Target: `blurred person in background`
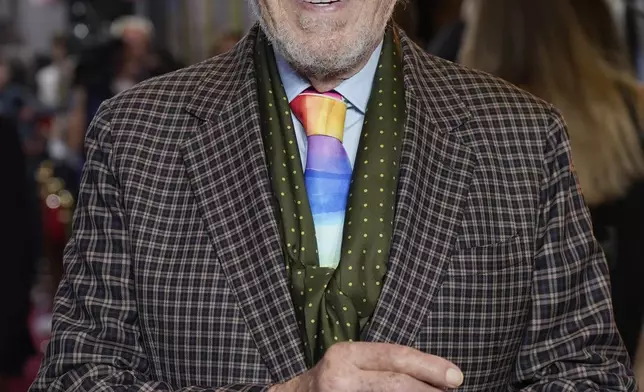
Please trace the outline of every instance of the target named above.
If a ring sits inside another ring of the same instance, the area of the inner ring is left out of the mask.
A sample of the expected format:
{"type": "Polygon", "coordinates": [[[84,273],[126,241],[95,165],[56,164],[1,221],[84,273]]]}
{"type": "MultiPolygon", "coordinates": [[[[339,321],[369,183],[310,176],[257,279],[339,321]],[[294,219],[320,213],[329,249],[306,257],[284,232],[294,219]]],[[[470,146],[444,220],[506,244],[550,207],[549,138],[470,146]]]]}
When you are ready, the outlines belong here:
{"type": "Polygon", "coordinates": [[[616,32],[605,3],[601,0],[469,0],[468,25],[460,58],[462,64],[489,72],[531,92],[561,109],[568,125],[573,161],[586,203],[590,206],[595,235],[602,244],[609,262],[614,309],[617,326],[630,354],[634,358],[641,329],[644,297],[641,286],[644,282],[644,167],[642,127],[644,116],[644,97],[616,32]]]}
{"type": "Polygon", "coordinates": [[[17,129],[16,119],[0,115],[0,160],[3,170],[2,180],[4,185],[0,197],[0,205],[3,209],[3,221],[7,226],[0,237],[0,247],[3,253],[0,265],[0,392],[8,392],[8,378],[21,377],[26,360],[35,353],[27,324],[30,308],[30,295],[35,269],[30,231],[29,220],[24,218],[31,215],[31,197],[25,175],[26,164],[17,129]]]}
{"type": "Polygon", "coordinates": [[[45,136],[39,132],[38,121],[51,115],[51,111],[39,101],[29,87],[28,79],[24,65],[17,60],[9,61],[0,58],[0,115],[16,121],[20,138],[28,160],[28,167],[34,167],[41,158],[45,150],[45,136]]]}
{"type": "MultiPolygon", "coordinates": [[[[30,91],[23,78],[19,75],[21,67],[16,63],[0,57],[0,115],[15,121],[18,125],[30,123],[34,118],[36,108],[39,106],[35,97],[30,91]]],[[[19,131],[23,140],[27,137],[24,127],[20,127],[19,131]]]]}
{"type": "MultiPolygon", "coordinates": [[[[614,234],[611,239],[613,244],[607,244],[606,248],[614,252],[609,259],[613,261],[611,270],[613,298],[617,323],[630,353],[635,361],[635,369],[640,385],[644,385],[644,298],[644,292],[638,289],[644,277],[644,223],[641,222],[644,217],[644,181],[639,181],[629,191],[629,196],[594,211],[596,226],[596,231],[603,230],[605,234],[610,229],[614,234]],[[620,223],[616,223],[616,214],[620,223]]],[[[610,7],[614,1],[596,0],[569,0],[586,35],[594,46],[599,49],[604,59],[617,70],[621,70],[626,75],[631,74],[634,78],[638,78],[637,64],[632,62],[632,54],[629,50],[629,43],[620,31],[624,26],[619,18],[615,18],[614,12],[610,7]]],[[[644,87],[635,86],[636,93],[630,91],[633,87],[624,89],[625,98],[639,127],[644,149],[644,124],[639,117],[642,107],[631,107],[637,104],[637,90],[644,87]]],[[[633,14],[640,20],[643,16],[642,9],[638,12],[632,7],[626,7],[627,15],[633,14]]]]}
{"type": "Polygon", "coordinates": [[[152,43],[154,28],[151,22],[143,18],[132,16],[126,16],[114,21],[111,30],[111,38],[104,43],[84,49],[77,63],[72,89],[69,118],[68,117],[67,145],[69,152],[68,164],[73,168],[74,177],[65,179],[74,195],[77,191],[80,172],[84,161],[83,154],[83,144],[86,130],[102,102],[132,87],[143,80],[166,73],[177,68],[178,64],[164,51],[154,49],[152,43]]]}
{"type": "Polygon", "coordinates": [[[64,35],[55,35],[51,42],[51,54],[50,63],[38,71],[35,76],[36,83],[38,91],[38,97],[41,103],[53,109],[60,109],[67,105],[68,91],[70,86],[74,68],[74,64],[69,54],[68,49],[67,37],[64,35]]]}
{"type": "Polygon", "coordinates": [[[48,157],[58,163],[64,162],[68,155],[66,140],[66,136],[68,125],[68,107],[70,102],[69,98],[75,66],[74,59],[70,56],[68,48],[68,38],[64,35],[55,35],[51,41],[50,57],[49,62],[38,71],[35,76],[39,101],[52,110],[52,115],[48,130],[47,141],[47,149],[48,157]]]}
{"type": "Polygon", "coordinates": [[[102,102],[123,91],[150,76],[149,71],[150,54],[149,50],[154,31],[153,25],[149,21],[140,18],[127,16],[114,22],[111,31],[112,38],[105,42],[84,50],[77,65],[73,87],[72,104],[69,123],[68,144],[71,150],[78,156],[82,155],[83,142],[86,130],[95,113],[102,102]]]}

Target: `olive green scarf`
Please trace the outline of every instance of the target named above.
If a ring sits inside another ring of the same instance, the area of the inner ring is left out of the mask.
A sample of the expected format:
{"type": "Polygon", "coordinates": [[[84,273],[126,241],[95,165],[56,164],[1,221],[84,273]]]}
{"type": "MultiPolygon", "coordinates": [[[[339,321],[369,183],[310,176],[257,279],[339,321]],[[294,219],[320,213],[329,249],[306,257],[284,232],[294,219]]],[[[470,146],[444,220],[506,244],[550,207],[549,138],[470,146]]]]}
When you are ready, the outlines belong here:
{"type": "Polygon", "coordinates": [[[399,161],[405,114],[401,47],[394,28],[388,27],[366,114],[354,167],[345,221],[341,261],[336,269],[319,268],[314,225],[306,193],[303,171],[288,100],[281,84],[272,47],[262,33],[257,40],[255,60],[259,94],[263,137],[271,180],[274,191],[287,272],[289,277],[292,297],[304,341],[306,357],[312,367],[335,342],[358,340],[362,330],[371,317],[379,298],[386,269],[392,234],[399,161]]]}

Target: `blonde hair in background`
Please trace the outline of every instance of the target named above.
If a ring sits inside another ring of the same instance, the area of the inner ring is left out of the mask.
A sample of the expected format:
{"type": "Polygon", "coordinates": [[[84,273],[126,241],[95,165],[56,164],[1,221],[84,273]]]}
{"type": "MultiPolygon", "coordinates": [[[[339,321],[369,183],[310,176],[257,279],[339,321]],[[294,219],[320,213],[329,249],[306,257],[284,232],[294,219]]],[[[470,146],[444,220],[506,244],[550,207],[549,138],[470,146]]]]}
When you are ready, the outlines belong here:
{"type": "Polygon", "coordinates": [[[644,98],[642,90],[633,75],[623,69],[618,69],[606,61],[585,35],[568,0],[468,0],[468,25],[459,59],[464,65],[482,70],[500,77],[542,98],[561,110],[568,126],[573,161],[586,202],[590,205],[597,205],[623,195],[634,181],[644,176],[644,160],[639,126],[644,118],[644,98]]]}

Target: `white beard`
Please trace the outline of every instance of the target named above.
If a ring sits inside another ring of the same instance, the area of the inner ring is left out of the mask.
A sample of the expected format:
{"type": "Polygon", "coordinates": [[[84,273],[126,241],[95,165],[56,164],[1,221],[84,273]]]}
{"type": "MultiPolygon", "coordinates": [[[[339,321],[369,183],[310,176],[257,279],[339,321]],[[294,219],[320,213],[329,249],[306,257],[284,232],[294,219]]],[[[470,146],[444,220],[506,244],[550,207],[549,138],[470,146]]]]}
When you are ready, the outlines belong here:
{"type": "MultiPolygon", "coordinates": [[[[373,50],[382,39],[387,20],[383,21],[381,28],[377,29],[373,26],[366,23],[353,32],[355,40],[351,42],[331,42],[327,40],[307,40],[289,27],[287,23],[274,24],[268,15],[263,15],[257,0],[250,0],[251,7],[258,18],[263,31],[276,49],[291,65],[295,69],[303,75],[308,77],[323,78],[333,77],[344,74],[352,70],[371,55],[373,50]]],[[[318,36],[328,36],[338,30],[342,26],[319,25],[316,20],[302,18],[299,22],[304,31],[315,31],[318,36]]]]}

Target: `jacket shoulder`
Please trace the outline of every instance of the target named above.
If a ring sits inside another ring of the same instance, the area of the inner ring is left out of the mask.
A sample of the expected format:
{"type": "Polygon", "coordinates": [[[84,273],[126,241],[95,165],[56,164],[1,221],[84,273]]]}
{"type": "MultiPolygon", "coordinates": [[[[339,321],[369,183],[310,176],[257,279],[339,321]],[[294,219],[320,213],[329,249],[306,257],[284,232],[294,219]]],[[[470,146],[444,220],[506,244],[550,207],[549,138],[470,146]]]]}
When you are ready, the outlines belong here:
{"type": "Polygon", "coordinates": [[[481,142],[504,143],[513,140],[525,139],[545,141],[549,129],[554,125],[565,127],[560,111],[550,103],[521,88],[493,75],[439,58],[423,52],[416,57],[419,64],[429,72],[430,77],[442,84],[447,85],[464,105],[470,114],[469,125],[461,130],[465,138],[475,139],[481,142]]]}
{"type": "Polygon", "coordinates": [[[483,116],[506,110],[511,110],[517,115],[523,116],[550,117],[552,113],[557,111],[551,104],[529,92],[498,77],[485,72],[471,68],[426,54],[425,61],[432,63],[434,67],[439,68],[443,76],[457,92],[464,102],[475,115],[483,116]]]}
{"type": "Polygon", "coordinates": [[[106,102],[110,108],[114,117],[118,119],[119,113],[144,111],[160,114],[169,108],[184,106],[191,99],[194,92],[203,80],[209,75],[217,73],[226,62],[226,57],[215,57],[185,68],[180,69],[163,75],[148,79],[113,97],[106,102]]]}

